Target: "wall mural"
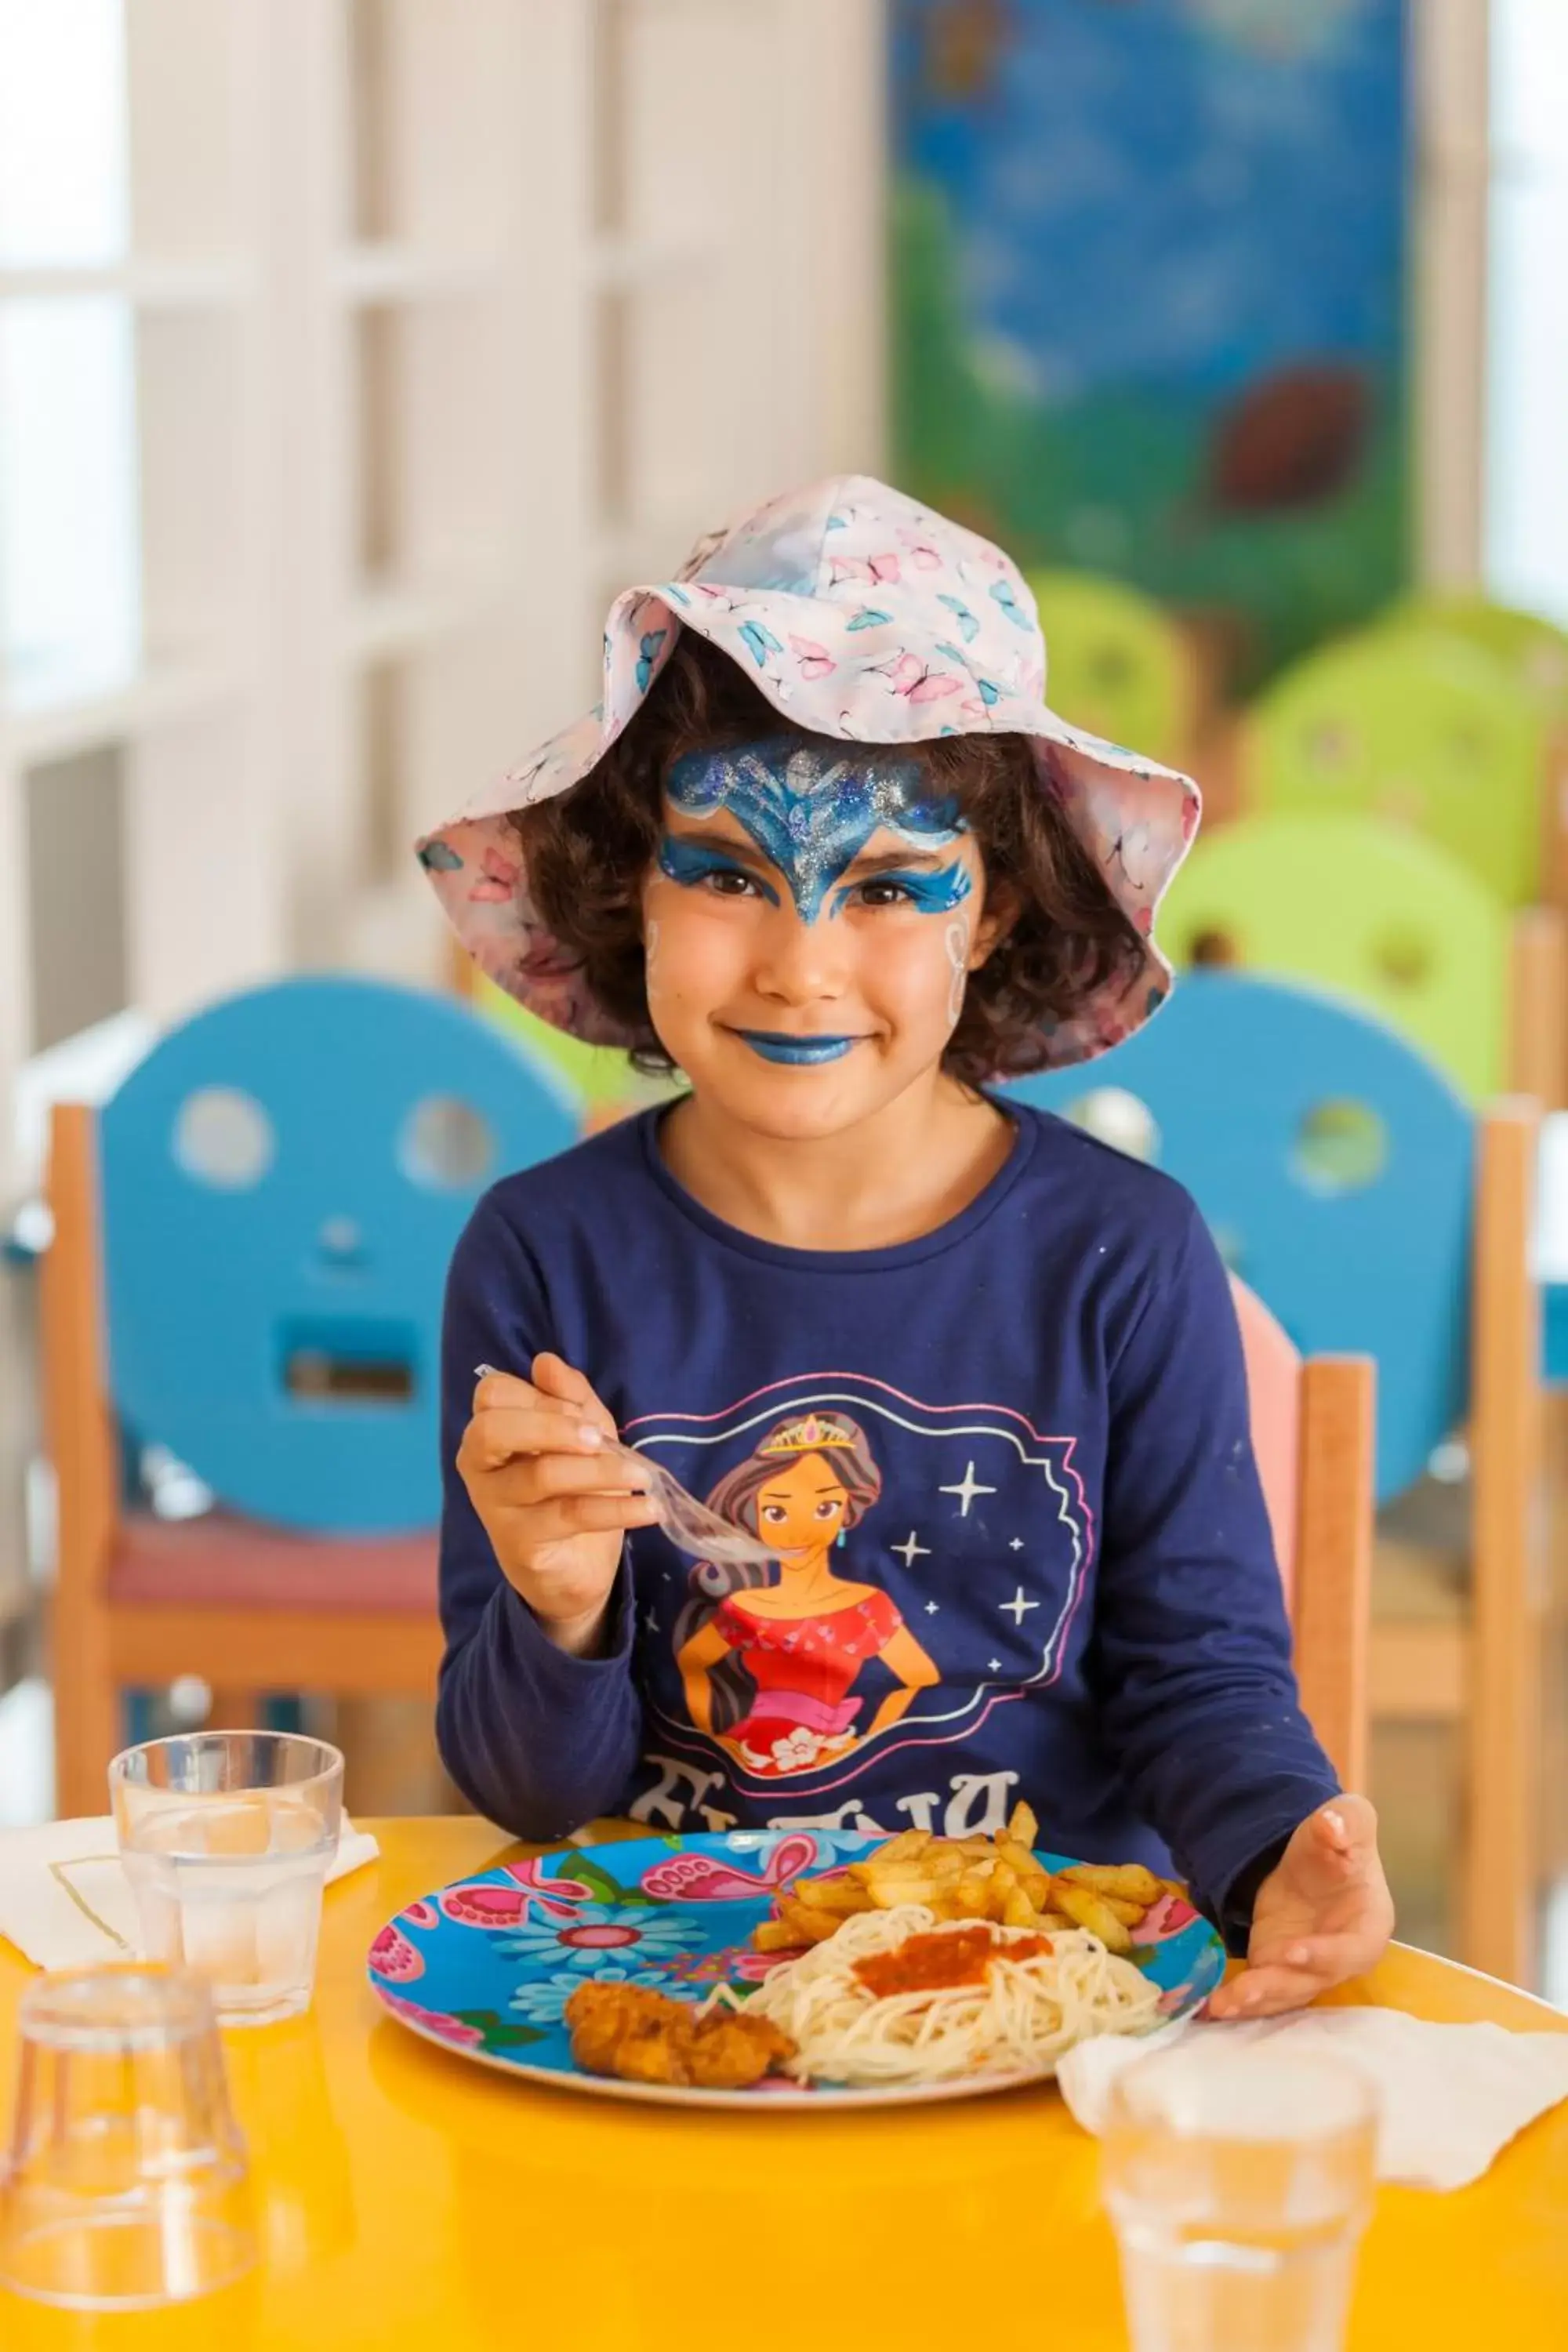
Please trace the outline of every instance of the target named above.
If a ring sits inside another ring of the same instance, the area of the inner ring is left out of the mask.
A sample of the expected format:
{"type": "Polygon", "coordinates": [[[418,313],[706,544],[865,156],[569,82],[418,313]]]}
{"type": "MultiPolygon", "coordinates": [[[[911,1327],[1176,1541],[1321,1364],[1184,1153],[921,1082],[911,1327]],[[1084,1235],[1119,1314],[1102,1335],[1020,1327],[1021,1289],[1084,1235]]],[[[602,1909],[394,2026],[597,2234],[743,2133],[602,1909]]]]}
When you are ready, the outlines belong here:
{"type": "Polygon", "coordinates": [[[1405,186],[1410,131],[1402,0],[893,0],[895,434],[900,483],[1002,541],[1021,561],[1121,575],[1212,625],[1236,683],[1247,687],[1321,637],[1353,625],[1399,590],[1407,572],[1405,186]]]}

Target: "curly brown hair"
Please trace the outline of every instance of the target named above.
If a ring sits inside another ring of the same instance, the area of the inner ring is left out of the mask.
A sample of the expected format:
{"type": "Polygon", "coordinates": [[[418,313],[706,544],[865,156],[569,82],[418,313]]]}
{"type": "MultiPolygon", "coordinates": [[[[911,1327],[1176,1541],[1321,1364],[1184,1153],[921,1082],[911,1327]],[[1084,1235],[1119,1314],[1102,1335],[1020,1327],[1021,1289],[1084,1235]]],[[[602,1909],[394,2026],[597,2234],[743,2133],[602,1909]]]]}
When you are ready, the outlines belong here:
{"type": "MultiPolygon", "coordinates": [[[[943,1069],[972,1087],[1039,1066],[1041,1034],[1076,1013],[1087,994],[1111,982],[1131,982],[1143,963],[1144,945],[1052,793],[1044,789],[1029,740],[1017,734],[969,733],[896,747],[923,768],[932,796],[955,798],[981,852],[988,887],[1013,918],[967,990],[963,1013],[943,1055],[943,1069]]],[[[647,995],[640,894],[661,837],[663,786],[673,764],[687,752],[788,735],[821,741],[791,724],[732,661],[694,633],[685,630],[640,709],[589,776],[569,793],[515,812],[510,820],[526,856],[531,898],[564,950],[578,960],[594,997],[631,1038],[634,1065],[649,1075],[668,1075],[673,1066],[652,1025],[647,995]]]]}

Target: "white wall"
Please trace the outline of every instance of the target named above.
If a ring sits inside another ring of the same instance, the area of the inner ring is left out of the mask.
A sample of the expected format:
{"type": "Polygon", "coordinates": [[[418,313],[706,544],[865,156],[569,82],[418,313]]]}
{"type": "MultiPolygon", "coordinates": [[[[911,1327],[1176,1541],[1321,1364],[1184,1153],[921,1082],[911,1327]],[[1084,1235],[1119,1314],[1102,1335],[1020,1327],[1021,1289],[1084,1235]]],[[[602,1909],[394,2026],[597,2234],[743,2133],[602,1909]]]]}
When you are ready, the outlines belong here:
{"type": "MultiPolygon", "coordinates": [[[[268,970],[344,961],[440,978],[444,941],[406,850],[413,834],[594,697],[601,611],[616,587],[672,563],[695,534],[739,504],[816,473],[880,461],[882,22],[878,0],[52,0],[47,40],[33,0],[0,0],[1,113],[29,131],[0,173],[0,482],[25,459],[27,491],[1,537],[0,686],[0,1101],[39,1044],[32,974],[68,949],[24,885],[27,796],[84,758],[119,809],[82,847],[124,896],[123,1002],[157,1022],[268,970]]],[[[10,1132],[0,1133],[0,1202],[34,1175],[10,1132]]],[[[115,967],[94,978],[88,1002],[116,992],[115,967]]]]}

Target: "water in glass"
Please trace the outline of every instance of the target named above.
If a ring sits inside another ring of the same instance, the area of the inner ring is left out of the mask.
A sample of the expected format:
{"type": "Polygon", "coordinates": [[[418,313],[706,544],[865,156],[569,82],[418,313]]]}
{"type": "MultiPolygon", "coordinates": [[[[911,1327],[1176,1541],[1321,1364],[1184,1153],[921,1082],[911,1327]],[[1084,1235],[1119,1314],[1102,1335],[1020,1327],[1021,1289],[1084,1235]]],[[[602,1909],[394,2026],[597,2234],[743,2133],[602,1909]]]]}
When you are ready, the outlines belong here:
{"type": "Polygon", "coordinates": [[[1338,2352],[1342,2344],[1358,2242],[1370,2209],[1375,2155],[1375,2121],[1369,2089],[1352,2069],[1253,2050],[1193,2046],[1158,2055],[1131,2068],[1114,2090],[1105,2144],[1105,2189],[1119,2242],[1129,2328],[1135,2352],[1338,2352]]]}
{"type": "Polygon", "coordinates": [[[291,2014],[308,2005],[313,1980],[323,1881],[331,1852],[314,1811],[267,1790],[204,1803],[160,1815],[142,1825],[140,1846],[124,1853],[124,1865],[135,1894],[146,1956],[169,1965],[190,1967],[208,1980],[222,2021],[265,2021],[291,2014]]]}
{"type": "Polygon", "coordinates": [[[298,1736],[266,1732],[214,1732],[184,1736],[126,1750],[110,1769],[121,1860],[135,1895],[143,1951],[148,1958],[196,1971],[211,1986],[220,2021],[226,2024],[265,2022],[293,2014],[308,2006],[313,1980],[322,1892],[341,1826],[342,1756],[327,1744],[298,1736]]]}

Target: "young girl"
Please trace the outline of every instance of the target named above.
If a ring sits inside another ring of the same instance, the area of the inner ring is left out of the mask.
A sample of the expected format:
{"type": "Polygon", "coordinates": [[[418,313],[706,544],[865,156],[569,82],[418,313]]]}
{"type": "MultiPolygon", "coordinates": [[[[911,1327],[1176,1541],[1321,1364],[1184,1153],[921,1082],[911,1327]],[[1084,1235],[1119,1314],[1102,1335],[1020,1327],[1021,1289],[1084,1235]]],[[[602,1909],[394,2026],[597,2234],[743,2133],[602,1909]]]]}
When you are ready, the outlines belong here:
{"type": "Polygon", "coordinates": [[[963,1833],[995,1827],[1026,1797],[1055,1851],[1176,1867],[1250,1968],[1215,2000],[1220,2013],[1282,2010],[1369,1966],[1393,1925],[1370,1806],[1340,1791],[1297,1702],[1281,1593],[1248,1438],[1245,1375],[1226,1275],[1192,1202],[1172,1181],[984,1085],[1094,1055],[1151,1015],[1171,983],[1152,936],[1155,907],[1197,824],[1189,780],[1067,727],[1043,703],[1045,652],[1026,585],[998,550],[868,478],[846,478],[781,500],[700,544],[677,579],[617,599],[605,635],[605,701],[420,851],[447,909],[483,968],[536,1013],[687,1082],[679,1098],[491,1190],[454,1256],[446,1326],[440,1746],[453,1778],[484,1813],[533,1840],[616,1812],[667,1829],[803,1824],[963,1833]],[[616,1432],[779,1551],[778,1573],[752,1582],[675,1552],[603,1441],[616,1432]]]}

